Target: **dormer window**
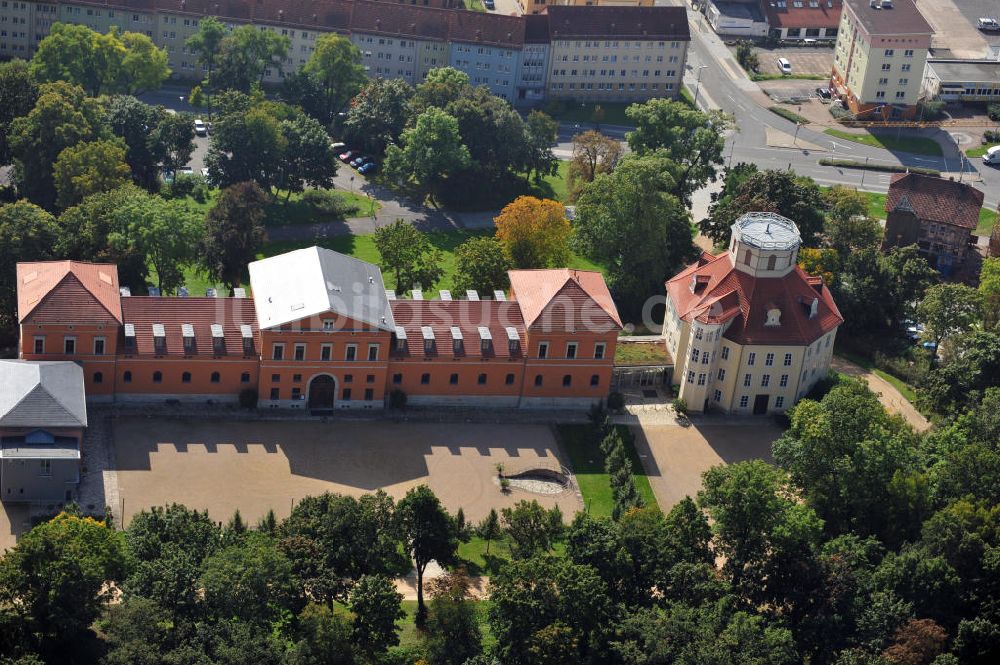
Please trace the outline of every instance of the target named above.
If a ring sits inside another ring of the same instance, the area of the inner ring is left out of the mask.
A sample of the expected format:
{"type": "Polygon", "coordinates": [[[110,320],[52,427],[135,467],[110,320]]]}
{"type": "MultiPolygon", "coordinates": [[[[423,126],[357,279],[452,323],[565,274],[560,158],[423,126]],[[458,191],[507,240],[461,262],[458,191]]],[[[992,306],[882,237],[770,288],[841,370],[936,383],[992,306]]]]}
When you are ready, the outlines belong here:
{"type": "Polygon", "coordinates": [[[478,328],[481,344],[481,354],[485,356],[492,354],[492,336],[488,327],[480,326],[478,328]]]}
{"type": "Polygon", "coordinates": [[[421,329],[424,346],[424,351],[425,355],[429,355],[433,353],[435,348],[435,338],[433,329],[429,326],[422,326],[421,329]]]}
{"type": "Polygon", "coordinates": [[[810,309],[809,318],[812,319],[816,317],[818,313],[818,298],[814,297],[811,302],[810,309]]]}
{"type": "Polygon", "coordinates": [[[767,310],[767,316],[765,326],[774,327],[780,326],[781,309],[775,307],[767,310]]]}
{"type": "Polygon", "coordinates": [[[453,355],[457,356],[464,355],[464,339],[463,334],[460,328],[456,326],[452,326],[450,330],[453,344],[453,355]]]}
{"type": "Polygon", "coordinates": [[[154,353],[160,355],[166,353],[166,342],[164,325],[158,323],[152,325],[154,341],[154,353]]]}
{"type": "Polygon", "coordinates": [[[213,355],[221,355],[225,354],[225,343],[223,327],[219,324],[212,324],[211,329],[213,348],[213,355]]]}
{"type": "Polygon", "coordinates": [[[398,352],[405,352],[408,346],[406,329],[401,326],[395,326],[395,350],[398,352]]]}
{"type": "Polygon", "coordinates": [[[248,356],[253,355],[254,349],[252,329],[250,325],[246,324],[241,324],[240,327],[243,350],[244,355],[248,356]]]}
{"type": "Polygon", "coordinates": [[[195,342],[193,325],[189,324],[182,324],[182,330],[184,353],[187,355],[191,355],[195,353],[195,342]]]}

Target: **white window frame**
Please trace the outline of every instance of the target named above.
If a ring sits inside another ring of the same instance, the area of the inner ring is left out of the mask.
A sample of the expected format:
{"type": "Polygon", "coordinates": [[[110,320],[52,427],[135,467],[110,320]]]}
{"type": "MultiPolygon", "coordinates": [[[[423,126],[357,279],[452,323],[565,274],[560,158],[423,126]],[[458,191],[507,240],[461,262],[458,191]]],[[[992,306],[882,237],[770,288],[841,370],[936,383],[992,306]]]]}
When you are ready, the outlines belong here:
{"type": "Polygon", "coordinates": [[[295,343],[293,349],[293,360],[298,361],[304,361],[308,358],[306,358],[307,345],[304,343],[295,343]],[[302,353],[302,358],[298,357],[300,348],[302,353]]]}
{"type": "Polygon", "coordinates": [[[550,343],[547,341],[540,341],[538,347],[538,359],[548,359],[549,357],[550,343]]]}
{"type": "Polygon", "coordinates": [[[379,361],[380,344],[376,343],[368,343],[368,353],[367,357],[368,361],[379,361]],[[374,357],[372,357],[372,352],[374,349],[374,357]]]}
{"type": "Polygon", "coordinates": [[[606,343],[602,342],[595,343],[594,355],[594,359],[602,360],[605,359],[606,343]]]}
{"type": "Polygon", "coordinates": [[[32,348],[34,354],[45,354],[45,343],[46,337],[43,335],[37,335],[33,337],[33,344],[32,348]],[[41,342],[41,351],[38,350],[38,342],[41,342]]]}
{"type": "Polygon", "coordinates": [[[63,343],[63,353],[66,355],[76,355],[77,349],[76,343],[77,339],[75,336],[64,336],[63,343]],[[73,351],[70,353],[67,349],[69,343],[72,343],[73,351]]]}
{"type": "Polygon", "coordinates": [[[272,343],[272,351],[271,360],[276,361],[285,361],[285,343],[272,343]]]}
{"type": "Polygon", "coordinates": [[[98,336],[93,338],[93,355],[106,355],[107,351],[107,339],[103,336],[98,336]],[[102,347],[100,352],[98,352],[97,348],[99,341],[102,347]]]}
{"type": "Polygon", "coordinates": [[[578,342],[567,342],[565,355],[566,359],[577,359],[578,356],[579,344],[578,342]],[[572,349],[572,355],[570,355],[570,349],[572,349]]]}
{"type": "Polygon", "coordinates": [[[345,353],[344,357],[345,361],[349,362],[353,362],[357,360],[357,344],[346,344],[345,347],[345,353]]]}

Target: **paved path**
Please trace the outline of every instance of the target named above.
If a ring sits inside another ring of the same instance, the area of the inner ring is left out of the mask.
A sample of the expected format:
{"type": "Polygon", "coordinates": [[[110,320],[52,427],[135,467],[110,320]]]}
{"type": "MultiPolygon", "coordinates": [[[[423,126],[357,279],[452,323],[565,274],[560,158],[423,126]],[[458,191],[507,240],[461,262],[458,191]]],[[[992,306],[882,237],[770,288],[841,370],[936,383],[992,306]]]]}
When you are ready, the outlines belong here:
{"type": "Polygon", "coordinates": [[[930,428],[930,424],[924,416],[890,383],[873,373],[838,356],[834,356],[830,366],[836,371],[850,376],[861,377],[867,382],[871,390],[879,395],[880,401],[888,411],[902,415],[919,433],[930,428]]]}

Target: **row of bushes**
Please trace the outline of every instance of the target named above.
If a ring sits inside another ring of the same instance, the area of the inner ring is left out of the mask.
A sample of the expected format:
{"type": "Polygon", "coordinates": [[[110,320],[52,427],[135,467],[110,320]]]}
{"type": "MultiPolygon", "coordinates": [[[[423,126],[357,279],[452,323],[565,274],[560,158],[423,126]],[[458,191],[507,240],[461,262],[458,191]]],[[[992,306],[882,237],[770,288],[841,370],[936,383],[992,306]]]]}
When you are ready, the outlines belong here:
{"type": "Polygon", "coordinates": [[[873,171],[897,173],[904,173],[908,172],[926,175],[940,176],[941,172],[935,169],[891,164],[887,164],[867,163],[863,161],[844,159],[821,158],[818,164],[826,166],[833,166],[845,168],[871,170],[873,171]]]}

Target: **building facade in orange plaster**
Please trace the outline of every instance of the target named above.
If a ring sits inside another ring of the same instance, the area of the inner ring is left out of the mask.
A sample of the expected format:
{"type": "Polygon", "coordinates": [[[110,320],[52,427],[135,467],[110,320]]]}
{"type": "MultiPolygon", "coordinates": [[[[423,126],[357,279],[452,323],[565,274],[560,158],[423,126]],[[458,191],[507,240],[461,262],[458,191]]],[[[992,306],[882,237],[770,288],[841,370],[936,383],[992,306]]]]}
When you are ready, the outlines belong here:
{"type": "Polygon", "coordinates": [[[27,360],[74,360],[83,366],[88,401],[156,402],[165,400],[231,402],[256,394],[258,407],[325,411],[348,408],[382,409],[395,389],[405,393],[409,404],[569,408],[584,408],[609,394],[616,341],[622,323],[600,273],[565,269],[510,271],[510,291],[482,295],[472,292],[453,298],[444,291],[441,299],[425,300],[417,292],[404,299],[385,289],[379,267],[326,249],[311,247],[255,262],[249,265],[252,297],[169,297],[133,295],[120,287],[114,265],[66,261],[17,264],[20,358],[27,360]]]}

